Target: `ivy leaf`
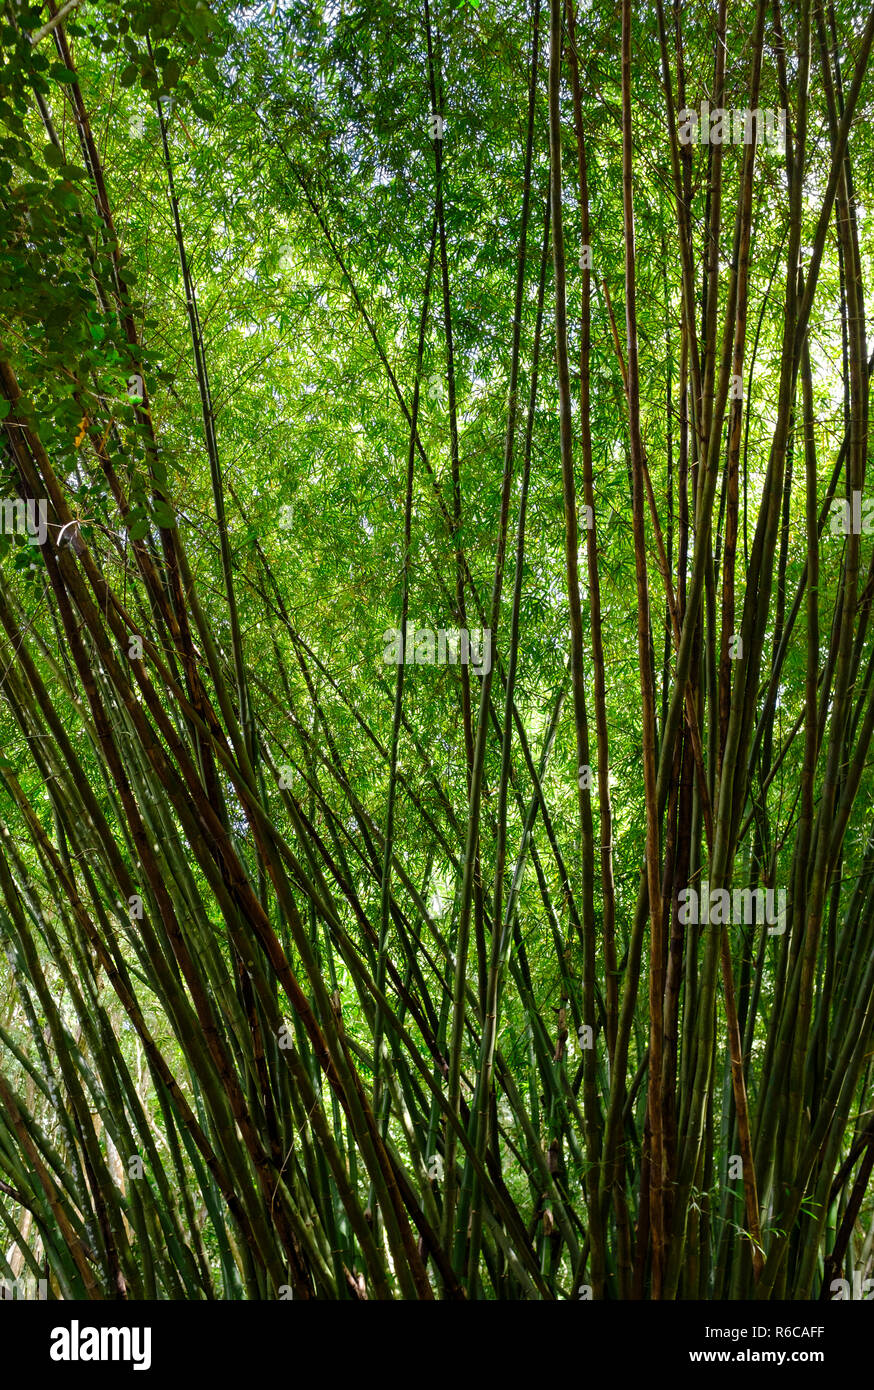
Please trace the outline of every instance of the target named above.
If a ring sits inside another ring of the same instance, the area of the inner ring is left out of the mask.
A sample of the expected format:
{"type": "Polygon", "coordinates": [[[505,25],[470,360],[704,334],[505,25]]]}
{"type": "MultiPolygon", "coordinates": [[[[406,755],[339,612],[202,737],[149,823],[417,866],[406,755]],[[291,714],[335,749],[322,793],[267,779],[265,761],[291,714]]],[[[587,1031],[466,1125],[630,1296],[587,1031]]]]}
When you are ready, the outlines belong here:
{"type": "Polygon", "coordinates": [[[173,511],[169,504],[159,499],[153,504],[152,511],[152,519],[157,526],[163,529],[173,529],[176,525],[176,519],[173,511]]]}

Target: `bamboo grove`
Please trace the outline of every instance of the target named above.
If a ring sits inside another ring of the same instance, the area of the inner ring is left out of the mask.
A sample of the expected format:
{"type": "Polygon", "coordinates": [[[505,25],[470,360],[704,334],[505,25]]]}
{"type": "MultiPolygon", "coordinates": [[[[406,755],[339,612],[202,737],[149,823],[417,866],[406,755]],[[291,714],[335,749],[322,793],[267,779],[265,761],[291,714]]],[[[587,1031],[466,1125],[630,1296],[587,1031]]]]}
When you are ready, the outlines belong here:
{"type": "Polygon", "coordinates": [[[874,11],[845,0],[590,0],[346,0],[204,5],[203,0],[7,0],[0,23],[0,694],[0,1280],[44,1279],[53,1299],[535,1300],[828,1299],[874,1274],[874,779],[874,557],[866,498],[868,433],[874,11]]]}

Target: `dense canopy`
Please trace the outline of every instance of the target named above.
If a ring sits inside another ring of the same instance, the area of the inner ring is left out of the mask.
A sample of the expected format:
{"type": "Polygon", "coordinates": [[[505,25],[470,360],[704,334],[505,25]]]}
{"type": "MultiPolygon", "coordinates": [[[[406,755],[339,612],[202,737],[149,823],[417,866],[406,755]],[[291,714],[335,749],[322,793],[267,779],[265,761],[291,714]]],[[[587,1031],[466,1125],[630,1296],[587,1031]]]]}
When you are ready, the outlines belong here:
{"type": "Polygon", "coordinates": [[[230,0],[8,0],[0,30],[0,1279],[46,1281],[50,1298],[402,1300],[854,1298],[874,1274],[874,774],[874,499],[868,471],[874,12],[849,0],[619,0],[279,0],[246,6],[230,0]]]}

